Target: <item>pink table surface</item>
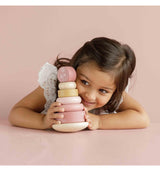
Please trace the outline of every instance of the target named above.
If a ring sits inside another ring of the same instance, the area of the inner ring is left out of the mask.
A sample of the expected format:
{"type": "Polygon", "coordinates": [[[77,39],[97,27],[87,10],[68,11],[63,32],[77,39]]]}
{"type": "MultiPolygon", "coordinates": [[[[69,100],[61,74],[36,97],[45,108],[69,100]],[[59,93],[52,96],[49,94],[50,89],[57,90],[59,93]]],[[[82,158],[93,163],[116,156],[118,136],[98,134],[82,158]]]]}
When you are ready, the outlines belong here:
{"type": "Polygon", "coordinates": [[[4,121],[0,121],[0,165],[160,165],[160,123],[152,123],[149,127],[145,129],[123,130],[96,130],[94,131],[86,130],[74,133],[60,133],[53,130],[37,130],[15,127],[10,125],[7,120],[2,120],[4,121]]]}

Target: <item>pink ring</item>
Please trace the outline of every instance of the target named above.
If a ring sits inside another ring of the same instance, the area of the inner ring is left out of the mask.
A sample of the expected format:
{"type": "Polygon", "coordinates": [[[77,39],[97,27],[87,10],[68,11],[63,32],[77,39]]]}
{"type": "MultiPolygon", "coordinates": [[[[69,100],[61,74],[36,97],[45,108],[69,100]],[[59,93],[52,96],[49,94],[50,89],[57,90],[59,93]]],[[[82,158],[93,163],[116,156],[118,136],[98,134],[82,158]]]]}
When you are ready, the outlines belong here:
{"type": "Polygon", "coordinates": [[[76,79],[76,72],[74,68],[69,66],[62,66],[64,67],[60,67],[57,74],[58,80],[61,82],[74,82],[76,79]]]}
{"type": "Polygon", "coordinates": [[[67,104],[61,105],[62,109],[63,107],[65,112],[72,111],[81,111],[85,108],[84,107],[82,103],[77,103],[79,104],[67,104]]]}
{"type": "Polygon", "coordinates": [[[61,121],[62,125],[64,123],[69,123],[84,122],[85,121],[84,117],[85,113],[85,111],[75,111],[73,112],[69,112],[57,113],[59,114],[63,114],[64,116],[65,117],[61,119],[57,119],[55,120],[61,121]]]}

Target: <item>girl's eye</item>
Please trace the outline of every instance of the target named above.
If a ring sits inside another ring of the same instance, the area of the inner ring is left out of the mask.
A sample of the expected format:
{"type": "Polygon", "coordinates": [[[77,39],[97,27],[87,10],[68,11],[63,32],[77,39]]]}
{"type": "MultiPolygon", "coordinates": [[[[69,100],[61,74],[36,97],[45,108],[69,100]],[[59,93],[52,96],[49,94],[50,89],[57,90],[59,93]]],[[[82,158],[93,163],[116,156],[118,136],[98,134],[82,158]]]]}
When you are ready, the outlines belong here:
{"type": "Polygon", "coordinates": [[[85,85],[89,85],[89,83],[87,81],[83,80],[80,81],[85,85]]]}
{"type": "Polygon", "coordinates": [[[109,92],[103,89],[98,90],[103,94],[105,94],[109,92]]]}

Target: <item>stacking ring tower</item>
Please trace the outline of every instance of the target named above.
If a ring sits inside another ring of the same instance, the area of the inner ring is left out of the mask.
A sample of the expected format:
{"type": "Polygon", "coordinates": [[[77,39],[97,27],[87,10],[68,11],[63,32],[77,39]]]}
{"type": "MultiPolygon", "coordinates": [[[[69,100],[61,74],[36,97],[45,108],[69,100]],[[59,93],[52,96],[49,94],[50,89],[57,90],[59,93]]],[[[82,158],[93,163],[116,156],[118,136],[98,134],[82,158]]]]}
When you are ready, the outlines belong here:
{"type": "Polygon", "coordinates": [[[85,122],[85,118],[84,117],[85,113],[83,105],[81,102],[81,98],[78,94],[78,89],[76,89],[76,81],[75,83],[76,77],[76,72],[74,68],[69,66],[62,66],[58,71],[57,76],[59,81],[58,88],[59,88],[58,93],[58,97],[56,101],[61,103],[62,105],[60,106],[64,108],[64,112],[58,113],[64,115],[64,118],[60,119],[56,119],[62,122],[60,123],[62,124],[55,124],[51,127],[57,131],[64,132],[74,132],[79,131],[87,127],[88,126],[88,122],[85,122]]]}

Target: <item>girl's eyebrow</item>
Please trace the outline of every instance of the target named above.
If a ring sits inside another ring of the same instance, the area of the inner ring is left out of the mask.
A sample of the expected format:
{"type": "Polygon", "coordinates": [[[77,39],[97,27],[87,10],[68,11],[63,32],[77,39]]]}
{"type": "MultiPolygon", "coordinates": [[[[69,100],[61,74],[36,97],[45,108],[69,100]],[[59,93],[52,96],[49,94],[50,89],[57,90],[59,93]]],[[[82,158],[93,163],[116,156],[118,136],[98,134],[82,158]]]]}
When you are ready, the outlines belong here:
{"type": "MultiPolygon", "coordinates": [[[[91,82],[92,82],[87,76],[81,73],[79,74],[84,77],[91,82]]],[[[113,88],[107,87],[102,87],[102,89],[105,89],[113,91],[113,88]]]]}
{"type": "Polygon", "coordinates": [[[101,88],[113,91],[113,89],[109,87],[103,87],[101,88]]]}
{"type": "Polygon", "coordinates": [[[91,82],[92,82],[87,76],[81,73],[79,74],[84,77],[91,82]]]}

